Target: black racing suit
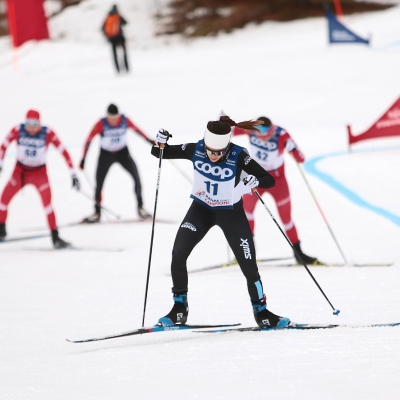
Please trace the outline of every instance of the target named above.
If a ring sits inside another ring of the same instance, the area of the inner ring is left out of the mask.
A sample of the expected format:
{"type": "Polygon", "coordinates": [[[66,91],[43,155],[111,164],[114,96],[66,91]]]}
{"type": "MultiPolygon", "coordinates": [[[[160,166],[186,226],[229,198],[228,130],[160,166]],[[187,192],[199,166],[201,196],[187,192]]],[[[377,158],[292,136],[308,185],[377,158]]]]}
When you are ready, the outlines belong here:
{"type": "MultiPolygon", "coordinates": [[[[125,147],[120,150],[115,152],[107,151],[101,148],[96,172],[96,179],[95,200],[98,205],[101,203],[101,192],[103,187],[104,181],[109,169],[114,162],[118,162],[132,177],[134,181],[134,188],[137,199],[138,208],[142,207],[143,203],[142,197],[141,184],[137,167],[129,152],[128,147],[125,147]]],[[[99,206],[97,206],[96,211],[100,210],[99,206]]]]}
{"type": "MultiPolygon", "coordinates": [[[[243,202],[241,200],[233,205],[233,209],[220,209],[207,207],[196,201],[193,202],[182,222],[177,234],[172,252],[171,272],[173,283],[172,293],[185,293],[188,289],[187,259],[196,245],[201,241],[209,230],[215,225],[221,228],[233,252],[246,279],[250,298],[253,303],[259,302],[264,295],[256,261],[256,256],[253,238],[248,221],[243,208],[243,202]]],[[[275,179],[244,151],[238,154],[235,186],[239,183],[241,172],[245,170],[247,174],[256,176],[259,181],[259,188],[269,188],[275,185],[275,179]]],[[[163,155],[164,159],[183,159],[192,160],[197,143],[189,143],[184,145],[165,146],[163,155]]],[[[153,146],[151,153],[159,158],[160,148],[153,146]]],[[[224,161],[224,157],[218,161],[224,161]]],[[[230,148],[234,147],[231,142],[230,148]]]]}

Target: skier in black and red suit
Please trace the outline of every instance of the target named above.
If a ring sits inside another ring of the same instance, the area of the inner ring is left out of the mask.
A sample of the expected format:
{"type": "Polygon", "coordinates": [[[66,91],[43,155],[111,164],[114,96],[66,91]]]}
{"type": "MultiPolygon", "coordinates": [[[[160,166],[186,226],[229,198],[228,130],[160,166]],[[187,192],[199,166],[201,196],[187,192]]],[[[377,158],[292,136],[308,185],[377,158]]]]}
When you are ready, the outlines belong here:
{"type": "Polygon", "coordinates": [[[60,238],[58,233],[55,214],[51,202],[51,193],[46,166],[46,155],[49,144],[54,145],[64,158],[68,165],[72,179],[72,186],[79,190],[80,185],[74,169],[70,155],[61,143],[53,130],[41,125],[39,112],[34,110],[27,111],[25,122],[13,128],[7,136],[0,149],[0,172],[7,147],[15,140],[17,143],[17,163],[10,180],[5,187],[0,200],[0,241],[6,239],[6,222],[8,210],[8,206],[12,199],[25,185],[30,184],[34,185],[40,194],[47,218],[48,225],[51,231],[52,240],[55,248],[61,248],[70,247],[70,243],[66,242],[60,238]]]}
{"type": "Polygon", "coordinates": [[[110,104],[107,110],[107,116],[99,120],[92,129],[85,143],[80,167],[83,171],[85,164],[85,158],[91,142],[97,134],[101,136],[100,143],[101,148],[96,172],[95,207],[95,213],[82,221],[88,223],[95,223],[100,221],[101,215],[101,193],[106,176],[112,164],[118,162],[133,178],[135,185],[135,193],[137,200],[137,208],[138,214],[141,219],[147,219],[152,217],[143,207],[142,191],[140,179],[137,167],[128,150],[126,133],[128,128],[132,129],[150,143],[154,145],[154,141],[148,138],[146,134],[140,129],[127,117],[123,114],[120,114],[116,105],[110,104]]]}
{"type": "MultiPolygon", "coordinates": [[[[302,163],[306,160],[303,154],[285,129],[272,123],[269,119],[263,116],[258,118],[265,124],[258,126],[260,132],[254,131],[246,131],[236,127],[233,128],[233,135],[235,136],[244,134],[249,136],[250,142],[249,150],[251,157],[275,178],[275,186],[271,188],[261,188],[257,191],[262,195],[264,193],[269,193],[275,200],[280,218],[287,236],[303,260],[298,259],[296,252],[294,255],[299,264],[303,261],[307,264],[315,265],[322,264],[316,257],[309,256],[302,251],[296,227],[291,216],[291,201],[288,184],[286,179],[284,166],[284,150],[288,151],[298,163],[302,163]]],[[[254,210],[259,200],[257,196],[252,196],[246,195],[243,197],[244,207],[253,235],[255,227],[254,216],[254,210]]]]}

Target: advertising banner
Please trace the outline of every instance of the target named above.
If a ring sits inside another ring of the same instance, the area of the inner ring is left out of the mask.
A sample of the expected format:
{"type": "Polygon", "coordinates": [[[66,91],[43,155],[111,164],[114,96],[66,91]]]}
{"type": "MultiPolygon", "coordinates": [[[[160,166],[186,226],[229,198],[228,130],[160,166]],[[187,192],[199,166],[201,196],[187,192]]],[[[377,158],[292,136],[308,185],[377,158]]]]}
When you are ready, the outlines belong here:
{"type": "Polygon", "coordinates": [[[43,5],[43,0],[6,0],[7,8],[7,12],[10,34],[12,38],[13,47],[17,47],[30,40],[36,40],[49,39],[49,35],[45,13],[43,5]]]}
{"type": "Polygon", "coordinates": [[[366,131],[356,136],[353,135],[351,131],[351,127],[347,126],[349,142],[349,145],[361,141],[374,138],[386,137],[395,136],[400,136],[400,97],[379,120],[375,123],[366,131]]]}
{"type": "Polygon", "coordinates": [[[364,39],[357,35],[347,28],[340,22],[336,18],[332,13],[325,9],[325,13],[328,21],[329,39],[329,44],[340,43],[356,43],[369,44],[369,40],[364,39]]]}

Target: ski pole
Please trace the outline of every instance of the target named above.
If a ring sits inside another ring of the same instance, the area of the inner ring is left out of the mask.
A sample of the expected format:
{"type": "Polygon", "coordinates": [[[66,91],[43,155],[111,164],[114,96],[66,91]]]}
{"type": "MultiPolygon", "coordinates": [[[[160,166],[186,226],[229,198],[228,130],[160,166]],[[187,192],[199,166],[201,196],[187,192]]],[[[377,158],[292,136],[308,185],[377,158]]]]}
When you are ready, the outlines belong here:
{"type": "MultiPolygon", "coordinates": [[[[95,192],[95,189],[92,181],[86,169],[83,169],[84,177],[85,175],[86,180],[88,183],[93,192],[95,192]]],[[[105,217],[108,222],[109,220],[109,218],[106,212],[105,217]]],[[[100,208],[102,208],[101,204],[100,206],[99,204],[100,208]]],[[[119,219],[118,217],[117,219],[119,219]]],[[[97,206],[97,203],[96,204],[97,206]]]]}
{"type": "MultiPolygon", "coordinates": [[[[161,167],[162,161],[165,144],[160,144],[160,148],[159,161],[157,181],[156,188],[154,208],[153,214],[152,227],[149,255],[148,266],[145,291],[144,304],[142,322],[142,327],[144,327],[145,315],[147,302],[147,298],[149,282],[151,262],[153,245],[154,237],[154,229],[155,225],[156,213],[158,199],[159,185],[160,185],[161,167]]],[[[167,131],[163,130],[161,132],[169,137],[173,137],[167,131]]]]}
{"type": "Polygon", "coordinates": [[[94,186],[89,175],[85,169],[84,168],[83,172],[86,179],[91,189],[94,191],[94,186]]]}
{"type": "Polygon", "coordinates": [[[298,162],[297,161],[297,165],[302,176],[312,196],[321,215],[332,237],[335,242],[338,249],[346,265],[348,264],[347,260],[329,224],[327,219],[324,214],[318,202],[314,193],[311,188],[303,170],[298,162]]]}
{"type": "Polygon", "coordinates": [[[276,225],[279,229],[289,244],[299,260],[301,260],[302,265],[304,266],[310,276],[321,292],[331,307],[332,307],[334,315],[338,315],[340,312],[340,310],[336,310],[314,277],[311,272],[302,259],[300,255],[297,251],[276,220],[265,203],[256,189],[252,189],[257,196],[273,220],[276,225]]]}
{"type": "Polygon", "coordinates": [[[119,219],[121,218],[120,215],[119,215],[115,213],[111,210],[103,206],[93,199],[90,195],[86,193],[81,190],[77,191],[87,198],[92,201],[103,210],[105,211],[117,219],[119,219]]]}

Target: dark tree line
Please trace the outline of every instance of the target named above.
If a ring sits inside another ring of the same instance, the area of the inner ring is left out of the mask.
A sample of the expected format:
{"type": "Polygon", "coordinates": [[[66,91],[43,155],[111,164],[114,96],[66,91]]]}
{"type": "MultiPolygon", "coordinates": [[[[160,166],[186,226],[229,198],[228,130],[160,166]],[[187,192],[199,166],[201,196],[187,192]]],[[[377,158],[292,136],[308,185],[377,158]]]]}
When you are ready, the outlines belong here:
{"type": "MultiPolygon", "coordinates": [[[[172,34],[179,33],[189,37],[214,35],[221,31],[229,32],[235,29],[244,27],[248,23],[260,23],[266,21],[290,21],[303,18],[324,16],[324,3],[334,12],[333,0],[327,0],[172,0],[169,9],[160,13],[161,28],[158,34],[172,34]]],[[[344,14],[381,10],[392,6],[370,2],[363,2],[352,0],[340,0],[344,14]]]]}

